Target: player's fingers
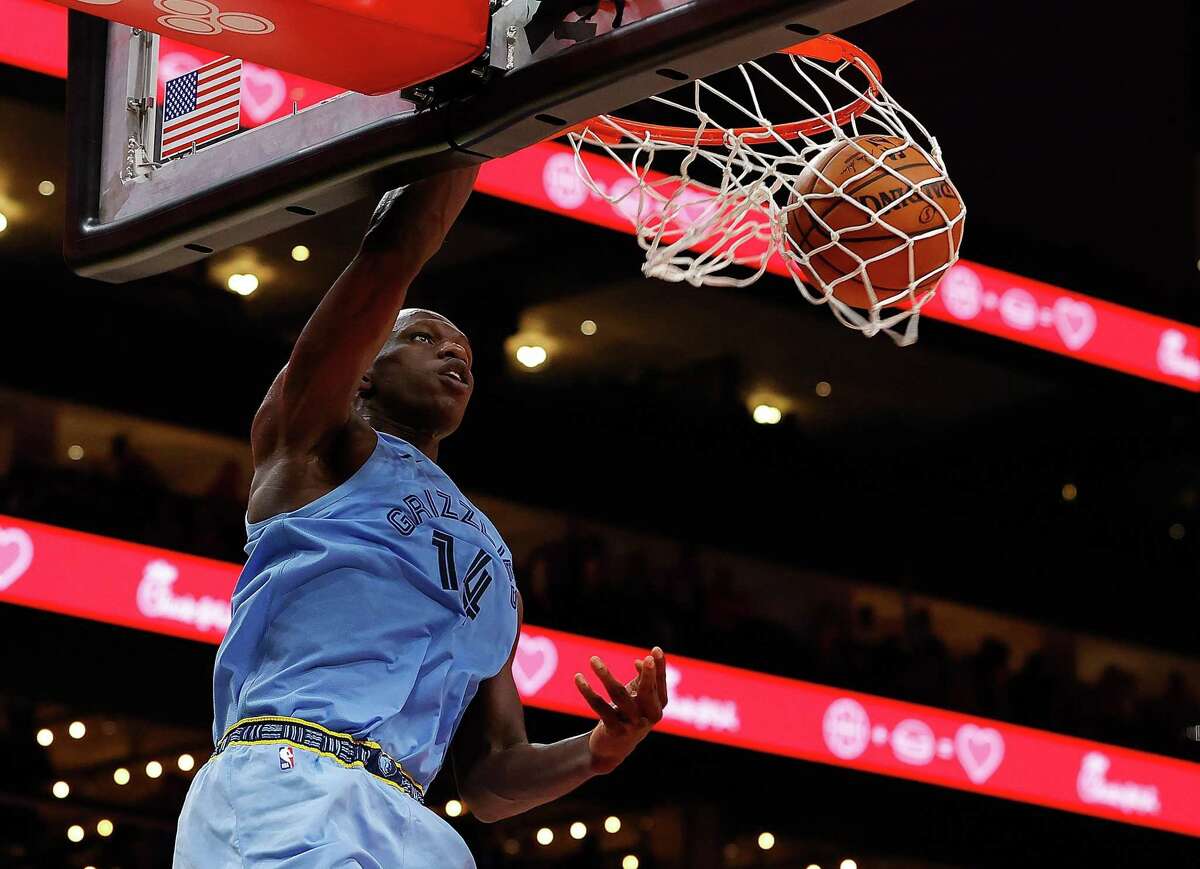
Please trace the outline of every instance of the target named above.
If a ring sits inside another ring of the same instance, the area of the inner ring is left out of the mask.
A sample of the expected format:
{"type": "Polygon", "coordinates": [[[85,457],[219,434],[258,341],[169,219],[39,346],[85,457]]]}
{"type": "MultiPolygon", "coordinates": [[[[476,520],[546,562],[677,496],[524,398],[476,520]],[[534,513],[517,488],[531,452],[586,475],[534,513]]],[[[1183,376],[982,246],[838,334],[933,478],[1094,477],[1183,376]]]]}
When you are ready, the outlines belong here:
{"type": "Polygon", "coordinates": [[[636,721],[639,716],[636,704],[627,687],[616,680],[607,667],[598,657],[592,656],[591,665],[617,708],[629,721],[636,721]]]}
{"type": "Polygon", "coordinates": [[[662,702],[658,692],[658,681],[656,675],[657,667],[654,658],[648,656],[640,668],[641,680],[636,698],[642,717],[646,718],[652,724],[660,720],[662,715],[662,702]]]}
{"type": "Polygon", "coordinates": [[[620,722],[616,709],[609,703],[601,698],[591,687],[583,675],[576,673],[575,678],[576,687],[592,709],[607,725],[618,726],[620,722]]]}
{"type": "Polygon", "coordinates": [[[667,667],[665,654],[661,648],[656,646],[652,651],[652,656],[655,662],[655,666],[658,689],[658,696],[661,703],[664,707],[668,704],[667,667]]]}

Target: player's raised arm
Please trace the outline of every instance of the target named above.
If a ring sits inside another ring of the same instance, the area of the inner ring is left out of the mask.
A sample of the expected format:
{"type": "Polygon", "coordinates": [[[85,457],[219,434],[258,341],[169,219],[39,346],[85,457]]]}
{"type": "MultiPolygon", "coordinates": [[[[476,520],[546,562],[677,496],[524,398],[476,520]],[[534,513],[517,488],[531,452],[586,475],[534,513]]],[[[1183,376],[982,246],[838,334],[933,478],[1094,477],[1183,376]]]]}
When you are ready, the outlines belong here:
{"type": "Polygon", "coordinates": [[[292,452],[313,449],[342,430],[349,420],[360,378],[388,338],[397,315],[403,307],[408,288],[427,261],[438,251],[470,194],[479,167],[469,167],[432,177],[384,195],[375,211],[356,256],[322,299],[297,341],[287,365],[277,377],[255,419],[252,435],[256,456],[282,447],[292,452]]]}

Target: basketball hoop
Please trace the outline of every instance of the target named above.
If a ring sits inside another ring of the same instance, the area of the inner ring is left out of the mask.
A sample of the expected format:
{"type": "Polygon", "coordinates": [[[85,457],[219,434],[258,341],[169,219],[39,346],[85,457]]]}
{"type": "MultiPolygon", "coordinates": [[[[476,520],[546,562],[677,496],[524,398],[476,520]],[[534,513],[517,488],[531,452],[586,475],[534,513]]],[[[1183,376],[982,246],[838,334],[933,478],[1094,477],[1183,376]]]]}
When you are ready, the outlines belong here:
{"type": "Polygon", "coordinates": [[[657,123],[606,113],[567,131],[582,182],[634,221],[638,243],[646,253],[643,274],[669,281],[740,287],[754,283],[770,268],[788,273],[808,302],[829,305],[838,321],[869,336],[885,331],[902,345],[915,341],[919,311],[933,296],[937,281],[955,262],[966,208],[946,209],[935,191],[952,190],[936,139],[884,90],[879,66],[865,51],[838,37],[824,34],[759,61],[745,62],[718,77],[696,80],[640,104],[636,108],[679,117],[680,123],[657,123]],[[907,185],[899,201],[869,208],[853,197],[856,182],[895,178],[907,185]],[[889,158],[905,148],[915,148],[930,170],[917,182],[902,176],[889,158]],[[616,161],[627,176],[627,183],[605,185],[588,169],[597,150],[616,161]],[[852,147],[850,165],[862,170],[836,180],[825,174],[826,154],[852,147]],[[917,232],[894,219],[901,208],[919,204],[939,225],[917,232]],[[789,227],[789,218],[800,209],[822,242],[812,242],[807,232],[799,241],[789,227]],[[902,288],[877,280],[881,263],[893,271],[903,261],[907,266],[902,288]],[[824,218],[833,212],[862,218],[851,225],[828,225],[824,218]],[[888,149],[864,147],[855,140],[865,136],[887,137],[888,149]],[[777,123],[765,116],[782,112],[801,119],[777,123]],[[842,301],[851,291],[865,302],[856,308],[842,301]],[[935,257],[928,256],[930,243],[940,245],[935,257]],[[840,264],[835,273],[827,266],[832,258],[840,264]]]}

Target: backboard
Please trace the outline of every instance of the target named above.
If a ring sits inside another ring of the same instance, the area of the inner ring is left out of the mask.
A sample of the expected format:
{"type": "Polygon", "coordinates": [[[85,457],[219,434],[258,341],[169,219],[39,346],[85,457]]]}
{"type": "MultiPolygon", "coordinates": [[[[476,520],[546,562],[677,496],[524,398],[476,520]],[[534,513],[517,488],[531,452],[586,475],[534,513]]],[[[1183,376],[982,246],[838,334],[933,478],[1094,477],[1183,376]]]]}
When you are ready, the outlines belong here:
{"type": "Polygon", "coordinates": [[[70,179],[65,253],[68,263],[82,275],[118,283],[163,272],[430,174],[514,152],[578,122],[823,33],[836,32],[905,5],[909,0],[696,0],[492,0],[489,48],[477,61],[427,84],[380,96],[368,96],[308,82],[292,87],[285,74],[243,62],[240,118],[191,149],[164,148],[164,81],[208,68],[225,74],[231,66],[212,66],[220,58],[204,49],[71,11],[68,102],[70,179]],[[262,105],[263,96],[283,89],[282,107],[262,105]]]}

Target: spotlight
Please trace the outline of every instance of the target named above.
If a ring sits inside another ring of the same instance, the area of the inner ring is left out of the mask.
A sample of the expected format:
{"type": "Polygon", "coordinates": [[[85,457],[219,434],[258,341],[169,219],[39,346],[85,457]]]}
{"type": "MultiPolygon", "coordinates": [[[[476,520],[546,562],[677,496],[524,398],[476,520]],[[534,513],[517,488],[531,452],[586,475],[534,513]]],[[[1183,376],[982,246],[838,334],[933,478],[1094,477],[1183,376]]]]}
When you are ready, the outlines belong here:
{"type": "Polygon", "coordinates": [[[153,779],[156,779],[162,775],[163,769],[162,765],[157,761],[151,761],[146,765],[145,769],[147,776],[153,779]]]}
{"type": "Polygon", "coordinates": [[[180,756],[177,761],[179,769],[185,772],[191,771],[195,765],[195,761],[192,755],[184,753],[180,756]]]}
{"type": "Polygon", "coordinates": [[[129,770],[125,768],[119,768],[114,771],[113,778],[115,783],[120,786],[127,785],[131,778],[129,770]]]}
{"type": "Polygon", "coordinates": [[[1077,487],[1071,483],[1067,483],[1062,486],[1061,495],[1063,500],[1069,502],[1073,501],[1076,499],[1078,492],[1077,487]]]}
{"type": "Polygon", "coordinates": [[[56,186],[52,181],[44,180],[38,184],[38,191],[42,196],[47,197],[51,196],[56,192],[56,186]]]}
{"type": "Polygon", "coordinates": [[[755,407],[752,414],[754,421],[760,424],[771,425],[779,423],[782,418],[782,411],[777,407],[765,404],[760,404],[755,407]]]}
{"type": "Polygon", "coordinates": [[[775,838],[771,832],[762,832],[757,839],[759,847],[763,850],[770,850],[775,844],[775,838]]]}
{"type": "Polygon", "coordinates": [[[582,839],[586,836],[587,828],[585,824],[577,821],[571,824],[569,832],[572,838],[578,840],[582,839]]]}
{"type": "Polygon", "coordinates": [[[832,389],[830,383],[826,381],[819,381],[815,388],[816,395],[823,398],[828,397],[831,393],[832,389]]]}
{"type": "Polygon", "coordinates": [[[67,832],[67,836],[70,841],[74,843],[80,842],[84,837],[84,831],[82,827],[78,825],[72,825],[67,832]]]}
{"type": "Polygon", "coordinates": [[[457,800],[451,800],[446,803],[445,810],[446,814],[451,817],[459,817],[463,812],[463,806],[461,802],[457,800]]]}
{"type": "Polygon", "coordinates": [[[232,274],[228,279],[227,284],[229,290],[244,297],[252,294],[259,288],[259,280],[257,276],[252,273],[240,274],[232,274]]]}
{"type": "Polygon", "coordinates": [[[311,257],[311,251],[306,245],[298,245],[292,248],[291,255],[293,260],[297,262],[305,262],[311,257]]]}
{"type": "Polygon", "coordinates": [[[81,445],[73,445],[68,448],[67,455],[73,461],[79,461],[84,457],[85,453],[81,445]]]}
{"type": "Polygon", "coordinates": [[[97,833],[102,837],[108,837],[112,835],[114,828],[112,821],[107,819],[101,819],[97,824],[97,833]]]}
{"type": "Polygon", "coordinates": [[[592,320],[588,319],[581,322],[580,329],[581,333],[586,336],[592,336],[596,334],[597,330],[597,324],[592,320]]]}
{"type": "Polygon", "coordinates": [[[544,827],[538,830],[536,834],[536,839],[538,843],[544,846],[551,844],[554,837],[553,831],[548,828],[544,827]]]}
{"type": "Polygon", "coordinates": [[[8,220],[6,216],[2,213],[0,213],[0,233],[2,233],[7,229],[8,225],[8,220]]]}
{"type": "Polygon", "coordinates": [[[534,369],[544,364],[547,360],[547,351],[543,347],[536,345],[521,345],[516,352],[516,358],[519,363],[527,368],[534,369]]]}
{"type": "Polygon", "coordinates": [[[52,788],[52,792],[55,797],[59,799],[64,799],[69,795],[70,791],[69,785],[64,781],[57,781],[52,788]]]}
{"type": "Polygon", "coordinates": [[[607,832],[611,834],[617,833],[621,828],[621,822],[619,818],[615,816],[608,816],[604,822],[604,827],[607,832]]]}
{"type": "Polygon", "coordinates": [[[622,869],[638,869],[639,861],[635,855],[629,854],[624,857],[622,861],[622,869]]]}
{"type": "Polygon", "coordinates": [[[74,721],[69,725],[68,732],[73,739],[82,739],[86,734],[86,727],[84,723],[80,721],[74,721]]]}
{"type": "Polygon", "coordinates": [[[840,869],[857,869],[857,865],[855,861],[851,859],[847,858],[840,862],[840,869]]]}
{"type": "Polygon", "coordinates": [[[54,739],[54,735],[51,730],[44,728],[37,732],[36,739],[40,746],[47,747],[53,743],[54,739]]]}

